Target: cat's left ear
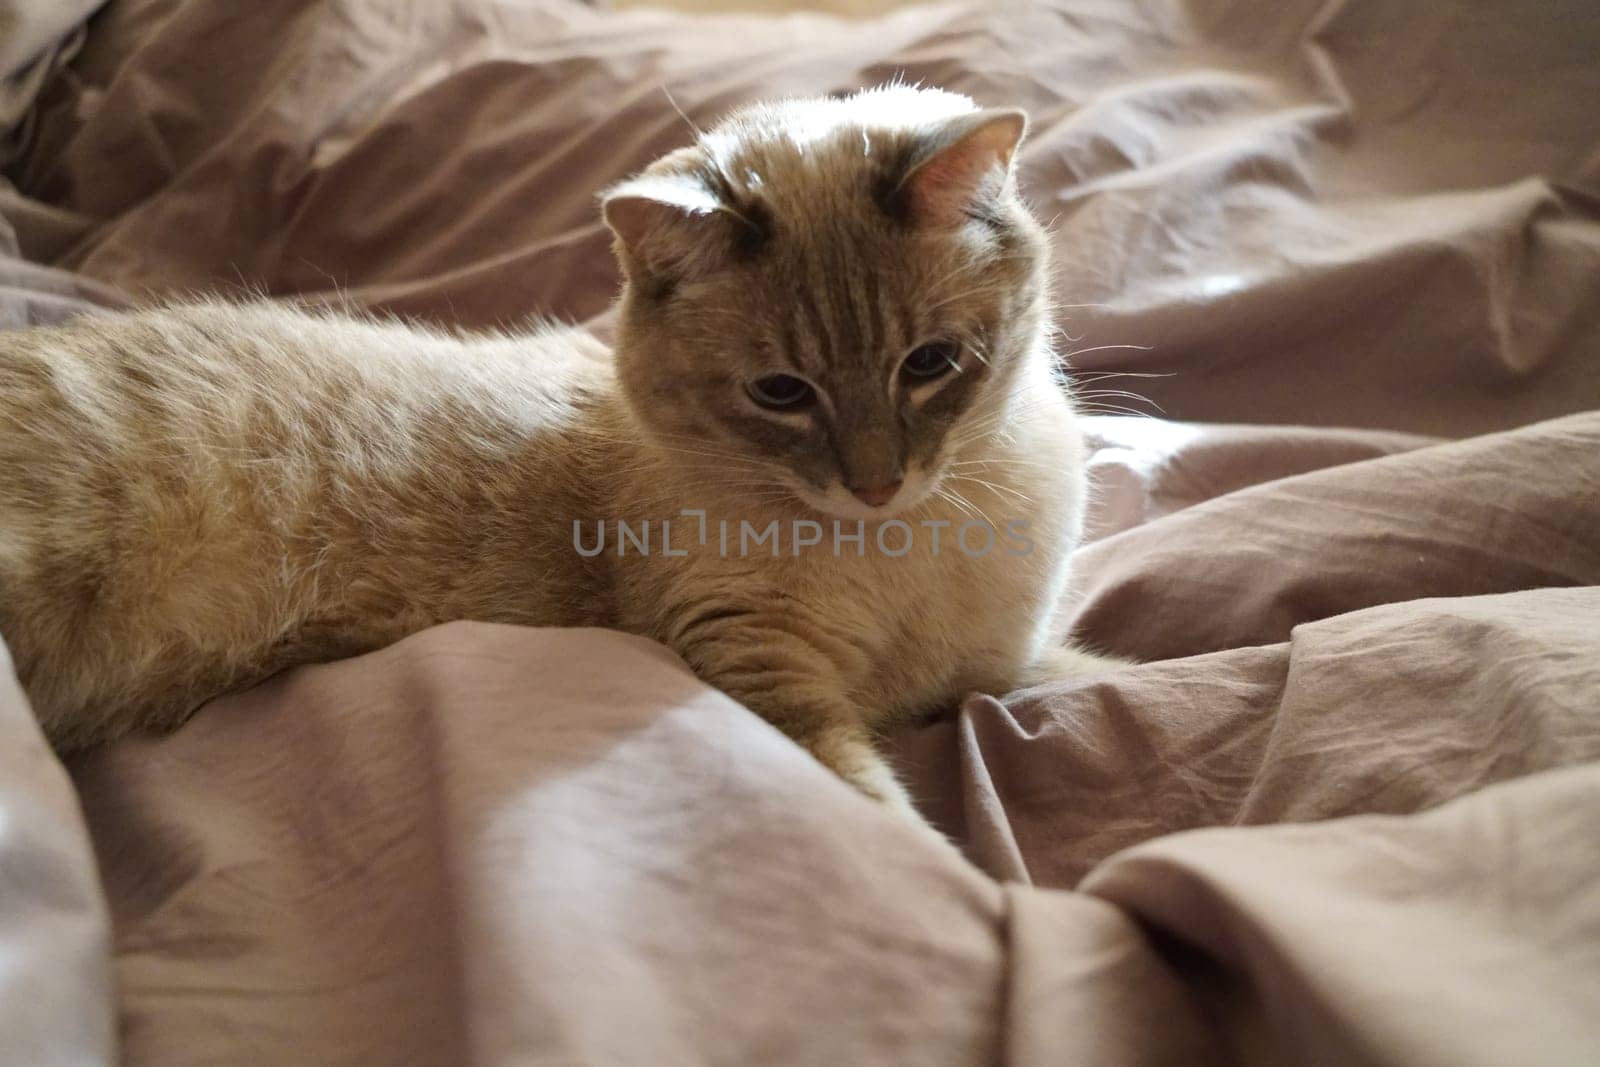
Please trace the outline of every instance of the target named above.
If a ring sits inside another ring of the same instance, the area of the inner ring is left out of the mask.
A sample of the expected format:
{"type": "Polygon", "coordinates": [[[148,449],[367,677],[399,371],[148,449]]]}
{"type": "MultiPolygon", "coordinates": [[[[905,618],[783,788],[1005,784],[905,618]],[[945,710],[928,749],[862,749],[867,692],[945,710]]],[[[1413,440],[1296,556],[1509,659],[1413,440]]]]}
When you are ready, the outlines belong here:
{"type": "Polygon", "coordinates": [[[601,195],[604,221],[616,237],[619,255],[630,276],[639,271],[652,276],[696,277],[708,274],[727,260],[747,222],[726,206],[702,181],[691,175],[660,175],[631,179],[601,195]]]}
{"type": "Polygon", "coordinates": [[[959,225],[969,217],[974,206],[998,199],[1010,181],[1014,156],[1027,128],[1026,112],[1016,109],[986,109],[946,120],[940,127],[926,136],[926,147],[901,182],[896,194],[908,215],[919,223],[941,227],[959,225]]]}

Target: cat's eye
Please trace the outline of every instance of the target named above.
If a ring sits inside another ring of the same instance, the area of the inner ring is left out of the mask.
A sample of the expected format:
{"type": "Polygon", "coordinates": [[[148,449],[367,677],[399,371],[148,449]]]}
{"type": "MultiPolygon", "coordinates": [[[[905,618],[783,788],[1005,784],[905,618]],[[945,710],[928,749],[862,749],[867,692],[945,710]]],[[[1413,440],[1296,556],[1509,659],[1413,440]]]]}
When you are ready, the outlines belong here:
{"type": "Polygon", "coordinates": [[[939,341],[922,345],[915,349],[906,357],[901,366],[901,373],[909,379],[926,380],[938,377],[957,367],[957,361],[960,351],[959,345],[950,341],[939,341]]]}
{"type": "Polygon", "coordinates": [[[815,398],[815,392],[812,386],[800,378],[779,374],[756,379],[747,384],[747,392],[759,405],[772,409],[786,409],[797,408],[810,404],[815,398]]]}

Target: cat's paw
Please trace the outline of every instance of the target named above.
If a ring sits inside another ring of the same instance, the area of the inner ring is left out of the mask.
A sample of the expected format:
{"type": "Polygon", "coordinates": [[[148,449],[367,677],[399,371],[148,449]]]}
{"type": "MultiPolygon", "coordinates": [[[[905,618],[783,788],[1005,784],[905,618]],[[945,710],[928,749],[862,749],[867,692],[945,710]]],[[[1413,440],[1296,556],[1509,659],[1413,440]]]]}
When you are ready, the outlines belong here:
{"type": "Polygon", "coordinates": [[[930,841],[937,841],[942,847],[954,847],[953,843],[924,817],[913,801],[909,792],[864,732],[856,728],[839,728],[832,731],[826,731],[811,739],[810,748],[814,755],[856,790],[885,808],[930,841]]]}

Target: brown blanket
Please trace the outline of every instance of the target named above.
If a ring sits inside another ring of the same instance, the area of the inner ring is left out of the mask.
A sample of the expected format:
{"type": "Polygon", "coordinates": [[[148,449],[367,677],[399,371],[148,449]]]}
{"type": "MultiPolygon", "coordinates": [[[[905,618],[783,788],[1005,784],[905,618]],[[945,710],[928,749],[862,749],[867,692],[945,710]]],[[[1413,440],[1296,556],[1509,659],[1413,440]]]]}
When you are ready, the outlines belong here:
{"type": "Polygon", "coordinates": [[[1069,356],[1091,405],[1096,505],[1067,620],[1095,644],[1148,662],[1078,684],[972,697],[942,721],[895,739],[895,755],[924,809],[960,847],[941,850],[886,816],[655,645],[616,634],[450,625],[357,660],[294,671],[213,705],[172,738],[129,741],[61,768],[44,747],[8,672],[0,672],[0,1060],[13,1063],[584,1063],[1581,1064],[1600,1044],[1600,324],[1599,23],[1586,3],[1414,5],[1395,0],[1120,0],[920,6],[870,20],[609,12],[561,0],[259,0],[115,0],[41,99],[27,151],[0,188],[0,325],[45,321],[96,304],[196,288],[326,297],[467,324],[602,313],[615,284],[592,194],[686,136],[662,86],[695,121],[762,95],[850,88],[901,74],[1032,111],[1024,181],[1053,228],[1069,356]]]}

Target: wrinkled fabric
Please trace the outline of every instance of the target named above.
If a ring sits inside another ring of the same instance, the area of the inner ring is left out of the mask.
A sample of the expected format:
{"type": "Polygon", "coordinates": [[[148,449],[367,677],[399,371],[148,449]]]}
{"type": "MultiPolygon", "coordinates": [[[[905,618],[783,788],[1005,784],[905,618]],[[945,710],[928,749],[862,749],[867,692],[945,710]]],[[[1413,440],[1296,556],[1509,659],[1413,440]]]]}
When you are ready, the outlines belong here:
{"type": "Polygon", "coordinates": [[[35,203],[20,199],[5,179],[0,179],[0,329],[20,329],[32,326],[54,325],[101,308],[127,306],[129,299],[113,287],[67,270],[46,266],[22,257],[17,234],[18,227],[31,222],[43,229],[51,223],[63,221],[58,213],[35,203]]]}
{"type": "Polygon", "coordinates": [[[999,1044],[1002,894],[950,848],[937,848],[848,787],[764,722],[706,686],[660,646],[621,634],[450,624],[353,662],[302,670],[211,706],[173,738],[129,741],[76,766],[114,911],[126,1054],[131,1062],[504,1063],[752,1063],[774,1052],[799,1062],[894,1061],[906,1050],[920,1063],[991,1061],[999,1044]]]}
{"type": "Polygon", "coordinates": [[[96,876],[96,865],[73,784],[47,745],[13,673],[10,655],[0,642],[0,1063],[57,1065],[110,1063],[115,1049],[115,1008],[110,961],[111,939],[106,900],[96,876]]]}
{"type": "Polygon", "coordinates": [[[0,329],[201,289],[327,299],[474,327],[561,316],[603,331],[616,280],[594,193],[686,139],[728,107],[773,95],[845,90],[903,75],[1031,112],[1019,176],[1050,227],[1065,358],[1086,411],[1093,502],[1061,628],[1138,664],[1011,694],[980,694],[888,742],[896,766],[949,847],[895,821],[655,644],[615,633],[450,624],[349,662],[304,667],[210,704],[184,729],[55,763],[8,671],[0,672],[0,1062],[100,1062],[157,1063],[463,1063],[1579,1064],[1600,1042],[1600,397],[1600,110],[1600,21],[1581,3],[1222,0],[931,5],[864,20],[608,11],[564,0],[120,0],[99,13],[73,62],[46,82],[0,196],[0,329]]]}
{"type": "Polygon", "coordinates": [[[206,1063],[235,1054],[256,1063],[310,1055],[317,1062],[687,1062],[1064,1062],[1185,1063],[1505,1063],[1576,1063],[1600,1036],[1589,1006],[1600,983],[1600,907],[1587,889],[1600,865],[1600,724],[1592,710],[1600,675],[1600,596],[1591,588],[1385,606],[1303,626],[1288,644],[1137,667],[1100,680],[967,703],[958,721],[912,737],[901,761],[915,791],[957,796],[994,782],[1003,823],[946,824],[1006,889],[845,786],[760,720],[704,686],[657,645],[614,634],[452,624],[357,660],[300,670],[210,707],[175,736],[125,742],[74,764],[112,908],[125,1049],[129,1062],[206,1063]],[[1011,871],[986,859],[1003,833],[1022,866],[1011,871]],[[961,771],[954,786],[938,780],[929,747],[961,771]],[[1500,650],[1496,667],[1480,671],[1484,648],[1500,650]]]}
{"type": "Polygon", "coordinates": [[[85,38],[85,20],[105,0],[0,0],[0,166],[7,165],[24,153],[31,136],[36,115],[34,105],[42,89],[76,53],[85,38]]]}

